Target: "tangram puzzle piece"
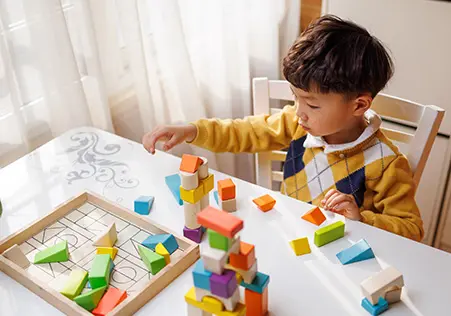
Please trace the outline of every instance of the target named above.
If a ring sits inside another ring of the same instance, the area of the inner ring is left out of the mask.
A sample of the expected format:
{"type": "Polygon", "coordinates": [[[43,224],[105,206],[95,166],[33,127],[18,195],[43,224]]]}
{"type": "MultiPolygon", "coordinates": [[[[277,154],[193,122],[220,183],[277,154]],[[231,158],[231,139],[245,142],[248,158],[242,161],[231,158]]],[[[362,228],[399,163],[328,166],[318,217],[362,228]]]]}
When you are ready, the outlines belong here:
{"type": "Polygon", "coordinates": [[[103,286],[104,287],[97,288],[85,293],[75,297],[74,301],[79,305],[85,309],[89,311],[93,310],[97,306],[103,295],[107,287],[103,286]]]}
{"type": "Polygon", "coordinates": [[[14,245],[2,253],[3,256],[22,268],[25,269],[29,267],[30,263],[28,259],[17,244],[14,244],[14,245]]]}
{"type": "Polygon", "coordinates": [[[34,263],[36,264],[43,263],[60,262],[64,262],[69,260],[69,256],[68,245],[66,240],[64,240],[60,242],[41,251],[37,253],[36,254],[34,258],[34,263]]]}
{"type": "Polygon", "coordinates": [[[305,213],[302,217],[302,219],[306,220],[318,226],[322,224],[326,219],[326,218],[319,208],[317,207],[316,207],[311,210],[305,213]]]}
{"type": "Polygon", "coordinates": [[[98,238],[93,244],[93,246],[100,247],[113,247],[115,243],[117,240],[117,233],[115,224],[114,222],[107,227],[107,228],[98,238]]]}
{"type": "Polygon", "coordinates": [[[127,292],[113,287],[109,287],[108,289],[101,299],[97,306],[92,312],[95,316],[105,316],[124,300],[127,298],[127,292]]]}
{"type": "Polygon", "coordinates": [[[72,300],[74,300],[75,297],[79,295],[85,286],[87,281],[88,281],[88,272],[83,270],[72,270],[69,276],[69,277],[60,293],[72,300]]]}
{"type": "Polygon", "coordinates": [[[343,265],[344,265],[365,260],[370,259],[375,257],[373,252],[371,248],[364,238],[360,240],[360,241],[336,254],[337,257],[343,265]]]}
{"type": "Polygon", "coordinates": [[[311,251],[307,237],[302,237],[304,238],[300,238],[290,241],[290,245],[294,252],[295,252],[296,256],[298,256],[306,254],[311,253],[311,251]]]}
{"type": "Polygon", "coordinates": [[[270,195],[267,194],[252,200],[253,201],[261,211],[266,212],[272,209],[274,206],[276,202],[270,195]]]}
{"type": "Polygon", "coordinates": [[[158,272],[166,266],[166,262],[163,256],[160,255],[156,253],[150,249],[144,246],[140,245],[138,245],[138,250],[142,260],[145,264],[148,269],[151,273],[153,275],[157,274],[158,272]]]}
{"type": "Polygon", "coordinates": [[[109,285],[110,275],[112,270],[113,262],[109,254],[97,254],[94,258],[91,268],[89,272],[89,281],[91,288],[95,289],[109,285]]]}

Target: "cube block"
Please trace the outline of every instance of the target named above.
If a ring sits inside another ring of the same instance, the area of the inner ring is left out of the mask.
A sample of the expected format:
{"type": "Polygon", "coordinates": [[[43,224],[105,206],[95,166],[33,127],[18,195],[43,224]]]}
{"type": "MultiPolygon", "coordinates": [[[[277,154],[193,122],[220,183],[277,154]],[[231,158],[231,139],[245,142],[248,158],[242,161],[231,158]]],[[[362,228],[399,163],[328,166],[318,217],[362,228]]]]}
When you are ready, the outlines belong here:
{"type": "Polygon", "coordinates": [[[192,273],[193,277],[194,285],[196,288],[200,288],[205,290],[210,291],[210,277],[213,273],[205,269],[203,260],[199,259],[196,263],[195,265],[192,273]]]}
{"type": "Polygon", "coordinates": [[[233,179],[227,178],[229,179],[220,180],[217,182],[219,197],[223,200],[234,199],[236,196],[236,187],[232,180],[233,179]]]}
{"type": "Polygon", "coordinates": [[[203,187],[203,194],[208,194],[212,189],[213,191],[214,185],[214,176],[215,175],[211,174],[204,179],[203,179],[200,181],[203,187]]]}
{"type": "Polygon", "coordinates": [[[222,297],[227,298],[231,297],[237,288],[237,281],[236,276],[234,271],[225,269],[222,274],[217,274],[213,273],[210,277],[210,286],[211,292],[215,295],[222,297]]]}
{"type": "Polygon", "coordinates": [[[150,208],[151,210],[154,201],[154,197],[152,196],[139,196],[134,202],[134,211],[139,214],[144,215],[148,215],[150,212],[150,208]]]}
{"type": "Polygon", "coordinates": [[[199,243],[203,240],[202,239],[204,231],[202,226],[199,227],[195,229],[191,229],[185,226],[183,230],[183,236],[197,243],[199,243]]]}
{"type": "Polygon", "coordinates": [[[180,188],[180,196],[182,200],[193,204],[200,201],[201,199],[204,195],[204,191],[202,183],[200,183],[198,187],[192,190],[185,190],[181,185],[180,188]]]}
{"type": "Polygon", "coordinates": [[[210,229],[207,229],[207,234],[210,247],[221,250],[228,251],[231,246],[233,242],[233,239],[222,235],[215,231],[210,229]]]}
{"type": "Polygon", "coordinates": [[[241,241],[240,244],[239,253],[237,254],[231,253],[230,255],[230,259],[229,264],[239,269],[246,270],[247,270],[254,264],[255,260],[255,249],[254,245],[246,243],[241,241]]]}

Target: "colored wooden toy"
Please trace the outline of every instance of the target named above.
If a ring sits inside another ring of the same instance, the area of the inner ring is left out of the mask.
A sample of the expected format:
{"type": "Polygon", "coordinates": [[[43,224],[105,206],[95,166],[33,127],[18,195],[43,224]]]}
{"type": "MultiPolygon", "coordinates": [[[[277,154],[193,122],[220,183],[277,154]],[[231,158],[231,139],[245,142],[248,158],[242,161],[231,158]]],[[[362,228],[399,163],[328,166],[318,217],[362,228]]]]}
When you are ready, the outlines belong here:
{"type": "Polygon", "coordinates": [[[219,208],[224,211],[229,213],[234,212],[237,210],[236,198],[232,199],[226,200],[219,199],[219,208]]]}
{"type": "Polygon", "coordinates": [[[225,269],[222,274],[217,274],[213,273],[210,277],[210,285],[211,293],[218,296],[222,297],[227,298],[231,297],[237,288],[237,283],[236,276],[234,271],[225,269]]]}
{"type": "Polygon", "coordinates": [[[193,204],[201,200],[201,199],[204,195],[204,189],[202,183],[196,188],[191,190],[187,190],[180,186],[180,196],[183,201],[188,202],[193,204]]]}
{"type": "Polygon", "coordinates": [[[196,288],[200,288],[205,290],[210,291],[210,277],[213,273],[205,269],[203,260],[201,259],[197,261],[195,265],[192,273],[193,277],[194,285],[196,288]]]}
{"type": "Polygon", "coordinates": [[[193,204],[188,202],[185,202],[183,206],[184,208],[184,212],[185,226],[191,229],[195,229],[201,226],[197,221],[197,215],[201,210],[201,203],[200,201],[198,202],[193,204]]]}
{"type": "Polygon", "coordinates": [[[264,195],[259,197],[255,199],[253,199],[253,201],[261,211],[266,212],[272,209],[274,206],[276,202],[270,195],[266,194],[264,195]]]}
{"type": "Polygon", "coordinates": [[[114,222],[107,227],[107,228],[98,238],[93,244],[93,246],[100,247],[113,247],[115,243],[117,240],[117,233],[115,224],[114,222]]]}
{"type": "Polygon", "coordinates": [[[152,196],[139,196],[134,202],[134,211],[139,214],[143,215],[147,215],[149,214],[152,207],[154,201],[154,197],[152,196]]]}
{"type": "Polygon", "coordinates": [[[166,262],[163,256],[160,255],[156,253],[150,249],[141,245],[138,245],[138,251],[140,255],[142,260],[152,275],[155,275],[166,266],[166,262]]]}
{"type": "Polygon", "coordinates": [[[221,250],[228,251],[231,246],[233,242],[233,239],[222,235],[215,231],[210,229],[207,229],[207,234],[210,247],[221,250]]]}
{"type": "Polygon", "coordinates": [[[218,274],[223,274],[225,263],[226,265],[228,255],[225,251],[213,248],[206,244],[201,249],[201,257],[203,260],[204,266],[206,270],[218,274]]]}
{"type": "Polygon", "coordinates": [[[197,243],[199,243],[203,240],[202,239],[204,232],[203,228],[201,226],[195,229],[191,229],[185,226],[183,230],[183,236],[197,243]]]}
{"type": "Polygon", "coordinates": [[[255,249],[254,245],[246,243],[242,241],[240,243],[239,253],[238,254],[232,253],[230,255],[230,259],[229,264],[238,269],[245,270],[247,270],[254,264],[255,260],[255,249]]]}
{"type": "Polygon", "coordinates": [[[88,272],[83,270],[72,270],[63,288],[60,292],[62,294],[72,300],[74,300],[75,297],[79,295],[85,286],[87,281],[88,281],[88,272]]]}
{"type": "Polygon", "coordinates": [[[92,290],[78,296],[74,298],[74,301],[79,305],[85,309],[89,311],[93,310],[97,306],[101,299],[107,287],[103,286],[92,290]]]}
{"type": "Polygon", "coordinates": [[[303,219],[312,223],[318,226],[322,224],[326,219],[326,218],[319,208],[320,207],[316,207],[311,210],[310,210],[303,215],[302,218],[303,219]]]}
{"type": "Polygon", "coordinates": [[[179,172],[181,181],[181,187],[182,187],[186,190],[191,190],[197,188],[199,185],[199,178],[198,173],[197,171],[193,173],[181,171],[179,172]]]}
{"type": "Polygon", "coordinates": [[[30,263],[28,259],[17,244],[15,244],[1,254],[6,258],[13,262],[20,267],[24,269],[28,268],[30,265],[30,263]]]}
{"type": "Polygon", "coordinates": [[[128,297],[126,291],[118,289],[110,286],[99,302],[96,308],[92,310],[92,314],[96,316],[105,316],[124,300],[128,297]]]}
{"type": "Polygon", "coordinates": [[[233,179],[227,178],[229,179],[219,180],[217,183],[218,190],[219,196],[222,200],[234,199],[236,196],[236,187],[232,180],[233,179]]]}
{"type": "Polygon", "coordinates": [[[269,275],[259,272],[258,271],[252,283],[248,283],[244,282],[244,279],[241,283],[241,286],[245,287],[245,288],[258,293],[262,294],[265,288],[268,286],[270,278],[269,275]]]}
{"type": "Polygon", "coordinates": [[[401,289],[404,285],[403,275],[395,268],[390,266],[377,274],[365,280],[361,283],[361,287],[363,295],[368,299],[370,303],[374,305],[378,303],[379,297],[383,297],[385,300],[385,294],[390,291],[394,289],[401,289]]]}
{"type": "Polygon", "coordinates": [[[181,160],[181,162],[179,170],[182,171],[191,173],[195,173],[196,172],[203,161],[197,156],[187,154],[183,154],[181,160]]]}
{"type": "Polygon", "coordinates": [[[218,191],[214,191],[213,195],[214,193],[214,198],[216,202],[216,203],[219,207],[219,196],[218,191]]]}
{"type": "Polygon", "coordinates": [[[236,287],[236,289],[232,295],[230,297],[226,298],[216,295],[211,292],[204,289],[195,287],[195,292],[196,300],[200,302],[203,301],[206,296],[212,297],[216,299],[222,303],[224,307],[225,310],[233,312],[235,309],[237,304],[240,300],[240,291],[238,287],[236,287]]]}
{"type": "Polygon", "coordinates": [[[300,238],[290,241],[290,245],[294,252],[295,252],[296,256],[298,256],[306,254],[311,253],[311,251],[307,237],[302,237],[304,238],[300,238]]]}
{"type": "Polygon", "coordinates": [[[362,299],[361,306],[366,310],[373,316],[379,315],[385,311],[388,310],[388,303],[384,298],[380,297],[379,298],[377,304],[374,305],[370,303],[370,301],[366,298],[362,299]]]}
{"type": "Polygon", "coordinates": [[[204,227],[209,228],[227,237],[231,238],[242,229],[244,225],[242,220],[237,217],[230,214],[209,206],[198,214],[197,217],[199,224],[203,225],[204,227]]]}
{"type": "Polygon", "coordinates": [[[339,221],[319,229],[315,231],[314,238],[314,242],[317,247],[320,247],[331,242],[343,237],[344,236],[345,228],[345,224],[341,221],[339,221]]]}
{"type": "Polygon", "coordinates": [[[69,256],[68,245],[66,240],[64,240],[60,242],[41,251],[37,253],[36,254],[34,258],[34,263],[36,264],[43,263],[60,262],[64,262],[69,260],[69,256]]]}
{"type": "Polygon", "coordinates": [[[183,201],[180,196],[180,192],[181,180],[179,174],[174,174],[165,177],[165,182],[174,197],[179,205],[183,205],[183,201]]]}
{"type": "Polygon", "coordinates": [[[371,248],[367,242],[362,238],[360,241],[336,254],[337,257],[343,265],[370,259],[375,257],[373,252],[371,248]]]}
{"type": "MultiPolygon", "coordinates": [[[[200,302],[196,300],[195,292],[195,288],[193,286],[185,295],[185,300],[188,304],[201,310],[206,311],[210,313],[214,313],[214,315],[219,316],[244,316],[246,313],[246,308],[244,304],[238,303],[235,308],[233,312],[221,310],[217,310],[220,308],[220,302],[215,304],[213,302],[214,298],[210,298],[210,307],[205,302],[206,297],[200,302]],[[217,306],[211,309],[211,305],[217,306]]],[[[189,316],[195,315],[197,314],[189,314],[189,316]]]]}
{"type": "Polygon", "coordinates": [[[171,254],[176,250],[177,250],[179,246],[176,240],[172,234],[158,234],[156,235],[151,235],[142,242],[142,245],[146,246],[146,247],[151,249],[154,250],[158,243],[162,243],[169,253],[171,254]]]}
{"type": "Polygon", "coordinates": [[[214,185],[214,176],[215,175],[211,174],[204,179],[203,179],[200,181],[203,187],[203,194],[208,194],[212,189],[213,191],[214,185]]]}
{"type": "Polygon", "coordinates": [[[256,276],[258,269],[257,260],[255,260],[253,264],[250,268],[245,270],[237,268],[229,264],[226,264],[224,268],[228,269],[235,271],[238,275],[239,274],[242,280],[245,283],[251,284],[256,276]]]}
{"type": "Polygon", "coordinates": [[[169,253],[162,243],[158,243],[155,248],[155,252],[160,255],[164,257],[166,264],[166,265],[170,263],[170,255],[169,253]]]}
{"type": "Polygon", "coordinates": [[[266,287],[262,293],[255,292],[246,288],[244,292],[245,294],[246,316],[263,316],[267,315],[268,311],[268,288],[266,287]]]}
{"type": "Polygon", "coordinates": [[[112,268],[113,263],[109,254],[97,254],[94,258],[91,268],[89,272],[89,281],[92,289],[94,289],[109,285],[110,275],[112,268]]]}
{"type": "Polygon", "coordinates": [[[112,260],[114,260],[117,254],[118,250],[117,248],[113,247],[97,247],[97,249],[96,253],[99,254],[109,254],[112,260]]]}

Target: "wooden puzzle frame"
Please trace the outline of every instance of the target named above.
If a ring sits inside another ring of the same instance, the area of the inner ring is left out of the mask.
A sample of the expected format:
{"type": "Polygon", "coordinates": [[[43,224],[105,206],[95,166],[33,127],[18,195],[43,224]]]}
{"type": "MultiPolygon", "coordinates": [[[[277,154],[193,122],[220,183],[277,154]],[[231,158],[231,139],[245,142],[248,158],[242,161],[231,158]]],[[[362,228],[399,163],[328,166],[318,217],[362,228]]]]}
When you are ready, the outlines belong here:
{"type": "Polygon", "coordinates": [[[85,192],[60,205],[47,215],[8,237],[0,241],[0,270],[64,313],[70,315],[92,315],[91,313],[55,290],[45,283],[28,273],[13,262],[2,256],[3,252],[15,244],[19,245],[75,209],[87,202],[99,207],[127,222],[131,223],[153,234],[169,233],[174,235],[183,251],[182,255],[164,268],[143,287],[137,294],[128,297],[111,311],[108,315],[131,315],[142,307],[161,291],[190,266],[200,257],[198,244],[165,228],[158,224],[144,217],[126,209],[95,194],[89,192],[85,192]]]}

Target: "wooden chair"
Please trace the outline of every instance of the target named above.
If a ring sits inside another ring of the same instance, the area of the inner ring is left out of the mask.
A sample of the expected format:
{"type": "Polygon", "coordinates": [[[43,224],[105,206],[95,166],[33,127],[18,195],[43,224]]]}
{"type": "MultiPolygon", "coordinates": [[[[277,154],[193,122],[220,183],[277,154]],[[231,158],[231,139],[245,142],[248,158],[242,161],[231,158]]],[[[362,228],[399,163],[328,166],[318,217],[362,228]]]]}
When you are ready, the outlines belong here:
{"type": "MultiPolygon", "coordinates": [[[[438,107],[431,105],[424,105],[406,100],[383,94],[378,94],[373,102],[372,107],[383,118],[387,118],[392,121],[410,125],[416,126],[416,132],[412,134],[385,128],[381,128],[387,137],[395,142],[407,144],[408,151],[404,153],[408,159],[414,175],[414,180],[418,185],[427,160],[444,115],[444,110],[438,107]]],[[[266,78],[253,78],[253,107],[254,115],[263,114],[275,114],[282,109],[270,108],[270,99],[294,101],[294,99],[288,82],[283,80],[269,80],[266,78]]],[[[273,151],[256,154],[256,183],[261,186],[272,189],[272,182],[283,182],[283,172],[271,170],[272,161],[285,161],[286,156],[286,152],[282,151],[273,151]]]]}

